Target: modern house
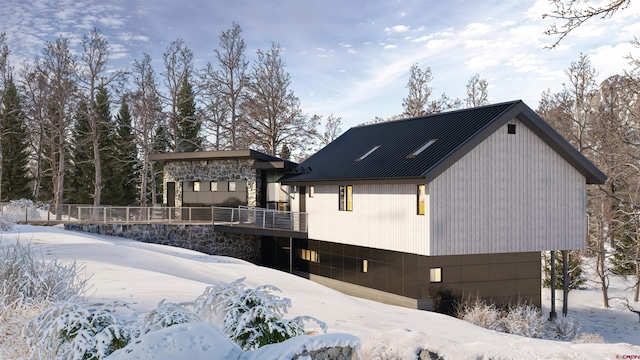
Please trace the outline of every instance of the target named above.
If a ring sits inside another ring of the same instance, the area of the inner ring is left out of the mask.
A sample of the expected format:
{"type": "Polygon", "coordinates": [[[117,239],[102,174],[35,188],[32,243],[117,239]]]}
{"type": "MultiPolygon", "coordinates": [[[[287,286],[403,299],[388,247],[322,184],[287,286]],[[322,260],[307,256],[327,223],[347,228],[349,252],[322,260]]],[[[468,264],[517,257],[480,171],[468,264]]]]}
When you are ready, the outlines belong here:
{"type": "Polygon", "coordinates": [[[292,210],[309,213],[307,239],[293,239],[294,269],[297,273],[352,294],[410,306],[429,307],[428,299],[437,291],[447,290],[460,295],[502,301],[526,300],[539,305],[541,301],[541,251],[583,249],[586,245],[587,229],[586,206],[586,184],[602,184],[607,177],[575,149],[521,100],[351,128],[337,139],[302,163],[279,181],[293,188],[292,210]]]}
{"type": "Polygon", "coordinates": [[[498,302],[526,300],[539,305],[541,301],[541,251],[581,249],[587,244],[586,185],[603,183],[607,177],[577,151],[521,100],[351,128],[341,136],[299,165],[251,150],[154,155],[153,159],[164,163],[165,204],[171,206],[230,206],[245,205],[306,214],[305,230],[282,232],[238,226],[214,225],[214,230],[254,236],[255,241],[260,243],[261,264],[290,271],[350,294],[409,307],[430,308],[430,300],[437,291],[449,291],[460,296],[478,297],[498,302]]]}

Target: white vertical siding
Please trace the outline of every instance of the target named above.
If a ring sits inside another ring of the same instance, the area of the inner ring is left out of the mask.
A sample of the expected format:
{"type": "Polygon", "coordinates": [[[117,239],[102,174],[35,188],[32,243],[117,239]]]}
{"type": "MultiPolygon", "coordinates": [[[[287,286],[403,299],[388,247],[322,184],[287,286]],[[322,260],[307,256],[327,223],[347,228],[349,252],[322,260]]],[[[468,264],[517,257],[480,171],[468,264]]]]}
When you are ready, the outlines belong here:
{"type": "Polygon", "coordinates": [[[508,134],[506,125],[493,134],[430,183],[430,205],[431,213],[430,236],[430,255],[497,253],[576,249],[584,247],[586,234],[586,191],[585,178],[535,134],[515,118],[511,123],[516,125],[516,134],[508,134]]]}
{"type": "MultiPolygon", "coordinates": [[[[381,184],[371,185],[353,184],[353,211],[338,211],[339,191],[339,185],[316,185],[314,195],[311,199],[307,193],[306,206],[309,217],[308,237],[312,239],[398,251],[428,255],[429,196],[427,186],[427,209],[425,215],[417,215],[417,184],[381,184]]],[[[343,185],[352,185],[347,182],[343,185]]]]}

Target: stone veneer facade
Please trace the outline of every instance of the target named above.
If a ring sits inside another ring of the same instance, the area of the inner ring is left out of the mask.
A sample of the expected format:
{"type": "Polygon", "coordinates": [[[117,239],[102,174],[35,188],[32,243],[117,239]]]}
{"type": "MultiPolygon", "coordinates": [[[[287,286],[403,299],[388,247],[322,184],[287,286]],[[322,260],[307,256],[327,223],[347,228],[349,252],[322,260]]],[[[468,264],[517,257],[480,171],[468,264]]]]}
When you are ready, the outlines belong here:
{"type": "Polygon", "coordinates": [[[189,249],[212,255],[227,256],[245,260],[256,264],[260,264],[261,250],[261,241],[260,236],[252,235],[218,232],[214,231],[214,227],[210,225],[179,225],[157,224],[120,224],[116,225],[108,224],[93,225],[83,224],[66,224],[65,229],[70,230],[123,237],[149,243],[161,244],[189,249]]]}
{"type": "Polygon", "coordinates": [[[182,206],[182,182],[187,181],[230,181],[245,180],[247,183],[247,206],[259,206],[261,200],[259,190],[261,186],[261,180],[260,173],[252,167],[255,160],[251,159],[219,159],[221,160],[179,161],[171,161],[164,164],[163,189],[163,198],[166,205],[167,201],[167,182],[175,182],[176,186],[176,196],[175,203],[177,207],[182,206]]]}

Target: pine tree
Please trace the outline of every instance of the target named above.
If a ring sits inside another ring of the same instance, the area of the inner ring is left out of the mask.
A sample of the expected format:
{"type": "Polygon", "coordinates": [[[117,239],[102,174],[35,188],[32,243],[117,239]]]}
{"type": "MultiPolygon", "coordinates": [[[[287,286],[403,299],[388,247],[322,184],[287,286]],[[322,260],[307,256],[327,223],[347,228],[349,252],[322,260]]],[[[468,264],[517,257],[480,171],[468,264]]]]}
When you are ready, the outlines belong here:
{"type": "Polygon", "coordinates": [[[31,198],[32,192],[29,186],[30,180],[28,167],[29,157],[29,138],[21,105],[21,101],[14,83],[10,78],[5,88],[2,110],[2,147],[3,151],[2,164],[2,181],[1,196],[2,200],[15,200],[25,198],[31,198]]]}
{"type": "Polygon", "coordinates": [[[115,181],[118,166],[114,151],[117,146],[116,129],[116,125],[111,116],[110,109],[110,101],[108,92],[105,87],[100,86],[96,95],[96,107],[98,130],[98,142],[100,146],[99,151],[102,170],[102,185],[101,204],[108,205],[121,205],[124,192],[122,184],[115,181]]]}
{"type": "Polygon", "coordinates": [[[93,147],[90,141],[90,136],[91,130],[89,121],[87,117],[87,103],[81,102],[77,110],[72,134],[73,146],[70,172],[66,174],[68,179],[66,182],[68,191],[67,202],[74,204],[93,204],[92,196],[94,192],[94,183],[95,169],[92,162],[93,151],[93,147]]]}
{"type": "Polygon", "coordinates": [[[287,144],[283,144],[281,149],[279,157],[283,159],[288,160],[290,159],[291,153],[289,147],[288,148],[287,144]]]}
{"type": "MultiPolygon", "coordinates": [[[[582,272],[581,261],[582,257],[579,251],[569,251],[568,256],[569,290],[578,289],[586,283],[586,279],[582,272]]],[[[561,251],[556,251],[556,280],[555,289],[563,289],[563,274],[562,255],[561,251]]],[[[550,262],[551,258],[549,253],[544,253],[544,264],[545,262],[543,286],[546,287],[550,287],[551,283],[551,273],[550,262]]]]}
{"type": "Polygon", "coordinates": [[[115,186],[120,186],[123,190],[122,198],[119,201],[119,205],[129,205],[136,204],[138,200],[139,161],[137,155],[137,150],[135,138],[131,128],[132,121],[127,100],[123,98],[119,112],[115,119],[117,130],[115,138],[116,144],[113,150],[114,157],[117,161],[117,166],[114,172],[114,176],[112,180],[115,186]]]}
{"type": "Polygon", "coordinates": [[[177,121],[178,133],[178,144],[176,152],[185,152],[202,151],[202,139],[200,135],[201,124],[196,117],[196,109],[193,90],[191,85],[188,80],[188,76],[183,76],[182,85],[178,94],[178,117],[177,121]]]}

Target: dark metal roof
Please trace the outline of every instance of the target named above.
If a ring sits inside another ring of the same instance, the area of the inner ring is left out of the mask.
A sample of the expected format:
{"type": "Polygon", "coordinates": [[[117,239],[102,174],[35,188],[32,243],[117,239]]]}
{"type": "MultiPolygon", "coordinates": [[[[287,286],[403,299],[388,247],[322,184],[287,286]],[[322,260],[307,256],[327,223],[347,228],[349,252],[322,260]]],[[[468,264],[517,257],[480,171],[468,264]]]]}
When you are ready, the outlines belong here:
{"type": "Polygon", "coordinates": [[[176,153],[165,153],[149,154],[149,160],[163,163],[167,162],[184,161],[200,161],[215,160],[238,159],[252,159],[257,160],[255,167],[262,169],[288,169],[296,167],[297,163],[286,160],[254,150],[248,149],[244,150],[207,151],[176,153]]]}
{"type": "Polygon", "coordinates": [[[503,125],[513,118],[517,118],[538,135],[585,176],[587,183],[603,183],[607,177],[576,150],[532,110],[519,100],[514,101],[448,112],[351,128],[338,138],[305,161],[290,173],[280,180],[285,183],[294,184],[340,181],[405,181],[413,179],[429,182],[440,174],[503,125]],[[431,139],[438,139],[415,157],[409,156],[431,139]],[[361,157],[378,145],[377,149],[361,159],[361,157]]]}

